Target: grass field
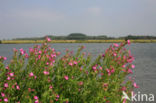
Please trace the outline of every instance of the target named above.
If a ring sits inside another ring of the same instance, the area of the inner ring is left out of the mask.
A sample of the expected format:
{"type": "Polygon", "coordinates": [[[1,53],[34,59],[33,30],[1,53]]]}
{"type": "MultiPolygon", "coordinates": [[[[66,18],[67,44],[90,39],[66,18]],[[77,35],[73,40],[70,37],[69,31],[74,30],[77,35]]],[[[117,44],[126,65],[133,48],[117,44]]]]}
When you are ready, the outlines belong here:
{"type": "MultiPolygon", "coordinates": [[[[119,43],[125,41],[123,40],[53,40],[49,43],[119,43]]],[[[43,43],[46,41],[44,40],[3,40],[2,39],[1,44],[17,44],[32,43],[43,43]]],[[[139,39],[137,40],[131,40],[132,43],[156,43],[156,39],[147,40],[139,39]]]]}

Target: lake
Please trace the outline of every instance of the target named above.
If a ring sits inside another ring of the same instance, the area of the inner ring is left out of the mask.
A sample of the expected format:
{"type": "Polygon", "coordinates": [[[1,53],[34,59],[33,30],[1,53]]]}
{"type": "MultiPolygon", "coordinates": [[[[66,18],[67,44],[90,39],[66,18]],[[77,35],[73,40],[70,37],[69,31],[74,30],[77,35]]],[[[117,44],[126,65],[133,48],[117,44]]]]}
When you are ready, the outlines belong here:
{"type": "MultiPolygon", "coordinates": [[[[138,84],[140,88],[136,89],[136,91],[140,91],[140,93],[145,94],[151,94],[151,93],[155,95],[156,93],[156,43],[134,43],[129,46],[126,47],[129,49],[130,49],[132,53],[135,58],[134,65],[135,63],[136,67],[134,70],[134,74],[133,75],[136,79],[136,83],[138,84]]],[[[52,47],[56,49],[56,51],[59,51],[63,53],[66,49],[67,47],[69,50],[73,50],[75,52],[78,48],[79,46],[84,45],[86,48],[85,47],[84,52],[90,52],[94,59],[99,53],[103,53],[111,44],[112,43],[70,43],[57,43],[55,44],[51,44],[52,47]]],[[[5,56],[9,59],[5,62],[9,62],[13,54],[12,50],[14,48],[18,49],[23,48],[27,51],[29,47],[33,47],[34,44],[0,44],[0,56],[5,56]]]]}

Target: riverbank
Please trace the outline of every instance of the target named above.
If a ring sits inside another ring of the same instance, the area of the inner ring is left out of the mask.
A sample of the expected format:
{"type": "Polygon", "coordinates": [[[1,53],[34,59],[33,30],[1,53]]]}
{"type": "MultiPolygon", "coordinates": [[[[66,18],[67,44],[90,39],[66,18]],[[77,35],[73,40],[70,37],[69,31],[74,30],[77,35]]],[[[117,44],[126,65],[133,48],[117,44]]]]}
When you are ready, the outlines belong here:
{"type": "MultiPolygon", "coordinates": [[[[53,40],[49,43],[119,43],[124,41],[126,40],[53,40]]],[[[26,44],[31,43],[29,44],[36,43],[43,43],[46,41],[44,40],[2,40],[0,43],[1,44],[26,44]]],[[[156,39],[150,40],[139,39],[135,40],[131,40],[132,43],[156,43],[156,39]]]]}

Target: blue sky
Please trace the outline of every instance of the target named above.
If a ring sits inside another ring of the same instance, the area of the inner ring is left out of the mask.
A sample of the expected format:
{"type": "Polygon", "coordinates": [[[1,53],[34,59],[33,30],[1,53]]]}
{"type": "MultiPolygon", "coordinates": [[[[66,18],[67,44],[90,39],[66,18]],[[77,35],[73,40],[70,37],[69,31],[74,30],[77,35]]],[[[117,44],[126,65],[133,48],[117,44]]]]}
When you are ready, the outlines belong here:
{"type": "Polygon", "coordinates": [[[8,39],[20,37],[38,37],[48,35],[67,35],[71,33],[76,32],[84,33],[88,35],[99,35],[116,36],[114,37],[120,36],[124,36],[129,34],[138,35],[156,35],[156,0],[0,0],[0,39],[8,39]]]}

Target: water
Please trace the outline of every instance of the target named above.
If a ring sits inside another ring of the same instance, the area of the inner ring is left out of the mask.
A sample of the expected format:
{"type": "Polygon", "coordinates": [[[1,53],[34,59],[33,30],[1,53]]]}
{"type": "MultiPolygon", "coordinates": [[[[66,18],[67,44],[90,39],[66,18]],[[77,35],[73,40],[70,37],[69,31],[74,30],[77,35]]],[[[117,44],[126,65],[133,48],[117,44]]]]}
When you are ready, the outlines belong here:
{"type": "MultiPolygon", "coordinates": [[[[133,76],[136,78],[136,82],[139,86],[141,88],[139,88],[135,91],[139,91],[143,94],[152,94],[156,95],[156,58],[156,43],[134,43],[136,44],[131,44],[131,46],[127,46],[127,48],[131,50],[135,58],[134,64],[136,65],[133,76]]],[[[56,49],[57,51],[64,52],[66,49],[67,48],[70,50],[76,51],[79,46],[83,45],[87,48],[84,49],[84,52],[91,53],[93,57],[95,57],[100,53],[102,53],[112,44],[108,43],[72,43],[73,44],[67,43],[58,43],[56,44],[52,44],[52,47],[56,49]]],[[[18,49],[23,48],[27,50],[28,50],[29,47],[33,47],[34,44],[0,44],[0,54],[1,56],[5,56],[10,60],[13,54],[12,53],[12,49],[14,48],[18,49]]],[[[8,60],[7,62],[9,62],[8,60]]]]}

